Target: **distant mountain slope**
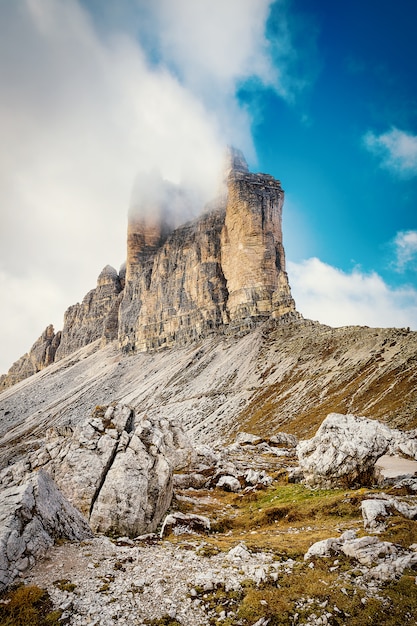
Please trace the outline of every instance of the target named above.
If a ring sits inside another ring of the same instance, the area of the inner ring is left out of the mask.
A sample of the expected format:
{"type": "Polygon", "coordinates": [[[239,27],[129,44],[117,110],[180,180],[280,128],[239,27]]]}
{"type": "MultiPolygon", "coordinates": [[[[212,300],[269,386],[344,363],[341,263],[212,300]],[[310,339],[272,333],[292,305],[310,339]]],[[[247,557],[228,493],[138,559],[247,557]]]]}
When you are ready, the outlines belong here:
{"type": "Polygon", "coordinates": [[[0,394],[0,466],[4,465],[36,446],[49,427],[75,424],[90,414],[96,406],[121,401],[134,407],[139,414],[176,418],[197,442],[230,441],[239,429],[270,436],[282,430],[305,438],[311,436],[326,415],[331,412],[352,413],[378,419],[392,426],[407,429],[417,427],[417,333],[402,329],[376,329],[365,327],[333,328],[303,320],[286,324],[277,320],[270,320],[239,337],[220,332],[194,344],[128,356],[120,354],[116,341],[100,349],[100,339],[0,394]]]}

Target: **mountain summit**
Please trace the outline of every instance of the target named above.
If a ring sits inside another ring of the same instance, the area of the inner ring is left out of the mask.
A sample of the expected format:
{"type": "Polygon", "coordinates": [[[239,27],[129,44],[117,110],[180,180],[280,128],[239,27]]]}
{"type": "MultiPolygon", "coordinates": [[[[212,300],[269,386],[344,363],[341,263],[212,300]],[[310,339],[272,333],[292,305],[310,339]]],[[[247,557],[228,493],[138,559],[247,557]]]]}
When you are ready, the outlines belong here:
{"type": "Polygon", "coordinates": [[[139,210],[130,210],[127,233],[127,255],[126,268],[118,274],[110,265],[104,268],[98,279],[97,287],[89,292],[80,304],[73,305],[66,311],[62,333],[54,334],[52,327],[48,328],[37,341],[30,352],[17,361],[0,381],[0,389],[8,387],[98,339],[104,344],[116,339],[123,353],[140,352],[187,343],[215,332],[238,332],[252,328],[267,319],[296,319],[301,317],[296,311],[285,269],[285,257],[282,234],[282,211],[284,195],[280,182],[269,175],[250,173],[243,153],[229,147],[225,167],[225,191],[204,208],[201,216],[176,228],[170,226],[170,202],[178,207],[182,192],[177,188],[170,194],[146,194],[139,210]]]}

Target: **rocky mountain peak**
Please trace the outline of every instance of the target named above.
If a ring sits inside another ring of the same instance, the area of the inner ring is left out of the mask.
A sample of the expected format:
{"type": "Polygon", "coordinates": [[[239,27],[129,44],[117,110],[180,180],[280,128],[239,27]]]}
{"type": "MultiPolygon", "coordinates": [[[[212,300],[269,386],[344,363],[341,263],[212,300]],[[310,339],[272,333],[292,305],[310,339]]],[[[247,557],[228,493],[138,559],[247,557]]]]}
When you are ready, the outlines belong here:
{"type": "Polygon", "coordinates": [[[97,282],[97,286],[102,286],[117,283],[120,279],[116,269],[109,265],[106,265],[101,272],[98,277],[97,282]]]}
{"type": "MultiPolygon", "coordinates": [[[[245,332],[266,319],[287,319],[298,318],[287,277],[281,225],[284,194],[280,182],[269,175],[250,173],[243,152],[229,146],[226,154],[225,179],[225,192],[205,207],[189,207],[193,197],[185,190],[166,181],[156,172],[140,176],[136,182],[128,217],[126,269],[119,275],[113,267],[107,265],[99,275],[96,288],[87,293],[83,301],[72,306],[65,313],[63,330],[53,341],[53,349],[48,349],[46,364],[63,358],[82,347],[100,339],[100,346],[116,339],[121,350],[128,352],[147,351],[194,341],[214,332],[245,332]],[[196,214],[198,208],[200,216],[184,223],[184,216],[196,214]]],[[[32,354],[23,356],[24,362],[13,366],[13,374],[2,377],[1,384],[4,389],[44,367],[43,362],[34,366],[32,354]]],[[[38,342],[50,346],[51,338],[40,338],[38,342]]]]}
{"type": "MultiPolygon", "coordinates": [[[[165,236],[161,229],[163,224],[153,219],[130,216],[128,227],[128,252],[125,289],[119,312],[119,327],[118,338],[120,347],[127,352],[141,351],[181,344],[204,336],[216,330],[251,328],[260,320],[296,314],[286,272],[281,223],[284,193],[279,182],[271,176],[250,173],[242,152],[229,147],[226,158],[227,192],[224,201],[207,207],[200,217],[177,228],[165,236]]],[[[164,215],[162,207],[154,214],[164,215]]]]}

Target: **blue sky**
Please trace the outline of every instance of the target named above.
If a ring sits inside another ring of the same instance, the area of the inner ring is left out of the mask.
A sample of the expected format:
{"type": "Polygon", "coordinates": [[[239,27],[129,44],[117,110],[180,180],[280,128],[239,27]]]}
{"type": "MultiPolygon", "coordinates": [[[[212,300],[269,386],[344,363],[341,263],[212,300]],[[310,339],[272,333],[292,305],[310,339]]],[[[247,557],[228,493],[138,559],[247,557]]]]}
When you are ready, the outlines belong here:
{"type": "Polygon", "coordinates": [[[218,167],[226,143],[242,148],[253,170],[267,172],[280,179],[287,195],[284,207],[284,240],[290,284],[301,314],[331,325],[409,326],[417,330],[417,82],[415,78],[417,3],[410,0],[348,0],[138,0],[17,0],[0,3],[0,133],[3,149],[0,159],[0,286],[3,294],[0,318],[1,372],[26,351],[49,323],[62,329],[64,309],[83,298],[107,262],[118,268],[124,260],[127,211],[139,181],[154,170],[171,182],[191,186],[200,198],[209,197],[217,181],[218,167]]]}
{"type": "MultiPolygon", "coordinates": [[[[365,272],[376,271],[394,286],[407,282],[416,285],[416,248],[410,262],[398,265],[395,240],[399,232],[415,231],[417,226],[417,83],[416,78],[417,42],[414,29],[417,17],[417,3],[403,0],[397,3],[375,0],[342,2],[301,0],[292,4],[288,18],[301,25],[293,44],[303,50],[303,40],[307,42],[303,74],[307,83],[302,93],[296,94],[289,104],[270,91],[263,100],[261,122],[255,126],[254,135],[260,166],[282,179],[293,214],[286,210],[286,221],[292,237],[287,243],[287,254],[295,262],[313,255],[345,271],[358,267],[365,272]],[[409,140],[408,151],[394,155],[400,143],[409,140]],[[299,225],[304,236],[297,242],[296,230],[299,225]]],[[[274,37],[272,19],[269,35],[274,37]]]]}
{"type": "MultiPolygon", "coordinates": [[[[281,179],[287,195],[284,217],[284,230],[289,272],[296,298],[303,312],[334,325],[341,323],[361,323],[371,325],[409,325],[416,329],[417,209],[417,86],[416,76],[417,42],[414,31],[417,15],[417,3],[403,0],[395,4],[383,1],[341,2],[300,0],[291,4],[287,14],[294,35],[293,46],[307,54],[300,64],[300,74],[306,82],[302,91],[295,94],[292,101],[284,100],[271,90],[262,99],[260,121],[254,128],[254,138],[260,167],[281,179]],[[315,285],[323,281],[330,288],[326,294],[315,285]]],[[[248,91],[244,96],[249,102],[258,95],[248,91]]],[[[268,35],[274,37],[273,18],[268,35]]]]}

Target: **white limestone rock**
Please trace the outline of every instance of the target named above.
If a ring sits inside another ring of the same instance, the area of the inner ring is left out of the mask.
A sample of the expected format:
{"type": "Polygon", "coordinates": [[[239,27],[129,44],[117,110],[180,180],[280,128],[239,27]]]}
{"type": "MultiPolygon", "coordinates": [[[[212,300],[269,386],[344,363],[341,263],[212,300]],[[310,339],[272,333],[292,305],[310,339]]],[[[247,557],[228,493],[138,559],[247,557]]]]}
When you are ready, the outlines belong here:
{"type": "Polygon", "coordinates": [[[231,560],[233,561],[237,560],[241,560],[245,561],[251,558],[251,554],[243,541],[228,551],[226,556],[227,560],[231,560]]]}
{"type": "Polygon", "coordinates": [[[92,536],[87,520],[64,498],[51,478],[45,471],[41,470],[31,475],[25,483],[4,490],[0,497],[0,589],[10,584],[18,575],[44,556],[57,538],[64,538],[74,541],[78,541],[92,536]]]}
{"type": "Polygon", "coordinates": [[[235,440],[236,443],[242,446],[249,445],[257,445],[263,442],[264,440],[259,435],[255,435],[251,433],[243,432],[244,431],[237,433],[235,440]]]}
{"type": "Polygon", "coordinates": [[[386,501],[377,499],[368,499],[361,502],[361,510],[365,529],[375,533],[378,533],[384,531],[386,527],[386,518],[389,514],[386,501]]]}
{"type": "Polygon", "coordinates": [[[96,407],[91,416],[84,420],[74,429],[54,429],[49,432],[44,446],[29,456],[28,462],[16,464],[0,477],[1,485],[17,485],[24,481],[30,470],[45,468],[51,475],[66,498],[89,519],[92,529],[97,532],[134,536],[154,531],[171,503],[173,491],[172,480],[173,470],[189,463],[194,453],[191,442],[180,427],[166,419],[155,417],[148,419],[137,415],[129,406],[118,404],[107,407],[96,407]]]}
{"type": "Polygon", "coordinates": [[[338,486],[352,486],[369,483],[372,479],[375,464],[378,458],[385,454],[398,438],[397,433],[378,421],[352,415],[345,415],[333,413],[327,416],[312,439],[299,442],[297,452],[300,466],[307,484],[324,488],[338,486]]]}
{"type": "Polygon", "coordinates": [[[392,440],[389,449],[389,454],[394,455],[404,455],[404,456],[417,461],[417,431],[416,429],[408,431],[392,430],[392,440]]]}
{"type": "Polygon", "coordinates": [[[175,512],[166,517],[161,527],[160,536],[162,538],[172,532],[175,534],[179,534],[201,532],[208,532],[211,526],[210,521],[207,517],[194,514],[186,514],[179,512],[175,512]]]}
{"type": "Polygon", "coordinates": [[[295,448],[298,443],[298,438],[294,435],[283,432],[280,432],[275,435],[271,436],[268,440],[268,444],[271,446],[284,446],[287,448],[295,448]]]}
{"type": "Polygon", "coordinates": [[[363,577],[365,581],[374,580],[381,582],[392,580],[399,577],[405,569],[415,567],[417,563],[417,552],[410,550],[406,550],[391,542],[381,541],[375,536],[367,536],[356,538],[356,531],[347,531],[339,538],[331,538],[313,544],[304,556],[305,561],[315,557],[326,558],[342,553],[351,558],[356,560],[360,565],[364,566],[363,577]]]}
{"type": "Polygon", "coordinates": [[[62,437],[59,433],[51,432],[45,446],[52,458],[45,466],[47,470],[52,476],[60,489],[70,502],[80,510],[86,516],[90,515],[92,506],[112,464],[118,449],[121,436],[132,428],[133,412],[128,406],[121,404],[107,408],[102,417],[94,416],[86,419],[77,426],[70,437],[62,437]]]}
{"type": "Polygon", "coordinates": [[[260,471],[252,469],[249,469],[244,475],[244,479],[246,484],[251,486],[260,485],[269,486],[272,482],[272,478],[263,470],[260,471]]]}
{"type": "Polygon", "coordinates": [[[208,481],[208,478],[202,474],[196,473],[191,472],[191,473],[178,474],[174,474],[173,479],[173,483],[174,489],[186,489],[191,488],[196,489],[200,489],[204,487],[208,481]]]}
{"type": "Polygon", "coordinates": [[[103,484],[92,505],[90,520],[91,527],[97,532],[125,534],[132,537],[154,531],[170,505],[173,493],[173,466],[169,456],[175,456],[170,449],[171,437],[166,437],[167,424],[144,419],[138,423],[133,432],[129,434],[125,432],[118,443],[117,451],[112,464],[108,470],[103,484]]]}
{"type": "Polygon", "coordinates": [[[308,560],[314,557],[327,558],[335,555],[340,552],[341,547],[345,541],[350,541],[356,538],[356,531],[350,530],[344,533],[338,538],[330,538],[316,542],[312,545],[304,556],[304,560],[308,560]]]}
{"type": "Polygon", "coordinates": [[[217,483],[217,487],[227,491],[233,492],[237,492],[241,490],[241,486],[240,482],[236,477],[229,475],[224,475],[220,477],[217,483]]]}

